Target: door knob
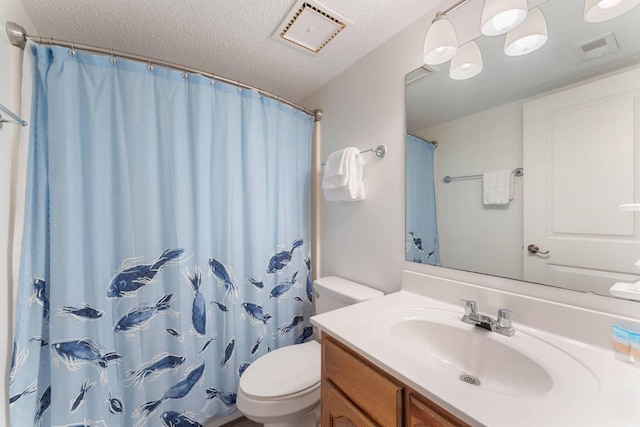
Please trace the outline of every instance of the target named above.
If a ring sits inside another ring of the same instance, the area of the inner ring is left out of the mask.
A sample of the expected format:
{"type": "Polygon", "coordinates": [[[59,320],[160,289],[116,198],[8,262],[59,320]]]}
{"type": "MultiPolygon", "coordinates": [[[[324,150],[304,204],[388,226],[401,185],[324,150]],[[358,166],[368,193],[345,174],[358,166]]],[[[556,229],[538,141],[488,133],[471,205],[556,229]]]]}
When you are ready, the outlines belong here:
{"type": "Polygon", "coordinates": [[[540,248],[536,245],[534,244],[530,244],[527,248],[528,252],[532,254],[537,254],[544,255],[549,254],[549,251],[540,251],[540,248]]]}

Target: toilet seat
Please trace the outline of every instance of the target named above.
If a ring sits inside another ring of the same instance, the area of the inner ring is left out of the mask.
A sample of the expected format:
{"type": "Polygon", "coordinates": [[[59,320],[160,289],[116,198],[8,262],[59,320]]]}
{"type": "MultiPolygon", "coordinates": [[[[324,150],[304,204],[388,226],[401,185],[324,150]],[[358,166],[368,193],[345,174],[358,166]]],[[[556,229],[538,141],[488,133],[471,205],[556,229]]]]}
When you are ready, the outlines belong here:
{"type": "Polygon", "coordinates": [[[237,408],[250,419],[267,425],[291,422],[299,426],[300,416],[307,416],[318,410],[321,398],[320,381],[320,367],[321,349],[320,344],[314,341],[281,348],[264,355],[249,366],[242,375],[239,385],[237,399],[237,408]]]}
{"type": "Polygon", "coordinates": [[[245,396],[255,400],[277,400],[291,398],[310,393],[319,387],[321,366],[320,349],[320,344],[313,340],[306,343],[284,347],[271,352],[259,358],[246,369],[240,380],[239,388],[245,396]]]}

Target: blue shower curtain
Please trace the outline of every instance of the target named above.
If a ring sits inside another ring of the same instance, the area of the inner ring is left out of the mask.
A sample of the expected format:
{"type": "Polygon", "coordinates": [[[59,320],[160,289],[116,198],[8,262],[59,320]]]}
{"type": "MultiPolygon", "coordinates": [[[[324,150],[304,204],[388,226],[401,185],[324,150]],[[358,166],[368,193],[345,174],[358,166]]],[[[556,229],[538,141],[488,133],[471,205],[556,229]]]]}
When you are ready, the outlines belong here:
{"type": "Polygon", "coordinates": [[[11,425],[16,427],[85,425],[98,426],[198,426],[211,416],[233,413],[239,378],[249,364],[272,349],[309,340],[311,306],[309,244],[310,230],[310,149],[313,118],[252,91],[207,79],[134,62],[83,53],[74,55],[60,47],[34,46],[35,73],[25,231],[10,385],[11,425]]]}
{"type": "Polygon", "coordinates": [[[434,156],[435,146],[407,133],[406,141],[406,260],[421,263],[440,266],[434,175],[434,156]]]}

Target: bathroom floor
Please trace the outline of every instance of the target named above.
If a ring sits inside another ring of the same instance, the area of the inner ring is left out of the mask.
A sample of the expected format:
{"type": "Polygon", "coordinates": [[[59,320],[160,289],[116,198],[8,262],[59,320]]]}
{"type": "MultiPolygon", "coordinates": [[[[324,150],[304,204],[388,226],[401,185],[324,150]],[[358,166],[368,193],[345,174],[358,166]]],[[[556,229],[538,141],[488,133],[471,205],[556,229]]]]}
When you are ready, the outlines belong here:
{"type": "Polygon", "coordinates": [[[262,427],[262,424],[257,423],[247,419],[248,418],[242,417],[224,425],[220,427],[262,427]]]}

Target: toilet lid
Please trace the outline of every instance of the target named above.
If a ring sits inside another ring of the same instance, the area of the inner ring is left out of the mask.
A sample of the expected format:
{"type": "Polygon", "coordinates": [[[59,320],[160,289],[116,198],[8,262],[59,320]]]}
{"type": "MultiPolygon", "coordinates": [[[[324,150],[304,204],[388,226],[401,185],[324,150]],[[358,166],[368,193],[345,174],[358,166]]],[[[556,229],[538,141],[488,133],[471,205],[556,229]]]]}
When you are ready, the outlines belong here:
{"type": "Polygon", "coordinates": [[[321,357],[320,344],[313,340],[306,343],[284,347],[266,354],[251,364],[242,375],[239,386],[246,395],[258,399],[276,398],[298,393],[316,385],[320,382],[321,366],[321,357]]]}

